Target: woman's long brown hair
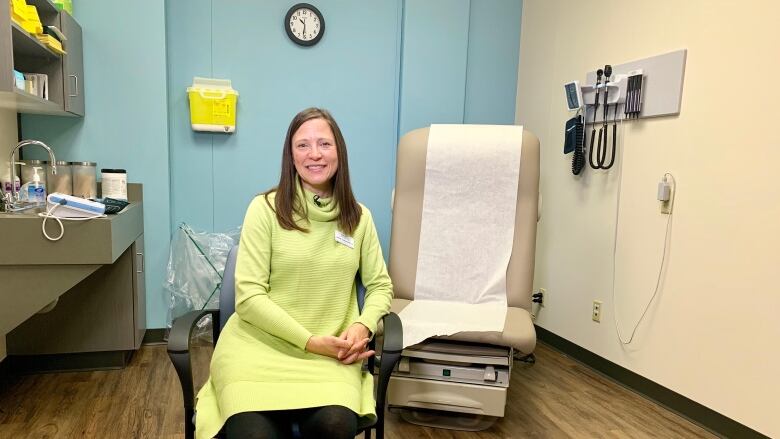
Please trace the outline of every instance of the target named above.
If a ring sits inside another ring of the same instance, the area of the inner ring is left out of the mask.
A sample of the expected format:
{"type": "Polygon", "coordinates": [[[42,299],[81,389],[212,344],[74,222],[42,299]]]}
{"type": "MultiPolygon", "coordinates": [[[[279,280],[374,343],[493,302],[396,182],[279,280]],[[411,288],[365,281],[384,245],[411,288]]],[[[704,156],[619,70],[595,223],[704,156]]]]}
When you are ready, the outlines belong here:
{"type": "Polygon", "coordinates": [[[341,231],[350,235],[355,231],[361,216],[361,209],[356,200],[351,189],[346,144],[338,124],[327,110],[318,108],[307,108],[296,115],[291,122],[286,135],[282,156],[281,176],[278,186],[266,192],[266,202],[268,193],[276,192],[274,203],[276,217],[281,227],[287,230],[298,230],[304,232],[309,232],[294,220],[293,213],[302,218],[307,218],[305,202],[297,197],[297,183],[299,176],[294,165],[292,150],[292,137],[302,124],[312,119],[323,119],[328,123],[334,135],[337,151],[338,168],[331,180],[333,188],[332,195],[337,203],[340,210],[338,221],[341,231]]]}

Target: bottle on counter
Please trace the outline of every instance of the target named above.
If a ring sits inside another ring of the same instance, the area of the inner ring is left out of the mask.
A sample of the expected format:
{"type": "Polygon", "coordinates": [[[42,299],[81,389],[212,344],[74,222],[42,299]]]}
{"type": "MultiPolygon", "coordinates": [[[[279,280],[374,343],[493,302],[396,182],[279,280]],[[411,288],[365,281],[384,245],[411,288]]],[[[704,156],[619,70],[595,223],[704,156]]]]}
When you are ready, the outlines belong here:
{"type": "Polygon", "coordinates": [[[0,180],[0,184],[2,188],[5,193],[11,193],[12,189],[15,189],[16,192],[19,193],[21,186],[20,179],[18,174],[16,175],[13,184],[11,181],[11,175],[10,164],[8,168],[0,180]]]}
{"type": "Polygon", "coordinates": [[[35,204],[44,204],[46,201],[46,189],[44,184],[42,183],[40,174],[37,172],[43,167],[37,167],[33,167],[34,173],[31,181],[21,186],[21,195],[22,199],[35,204]]]}

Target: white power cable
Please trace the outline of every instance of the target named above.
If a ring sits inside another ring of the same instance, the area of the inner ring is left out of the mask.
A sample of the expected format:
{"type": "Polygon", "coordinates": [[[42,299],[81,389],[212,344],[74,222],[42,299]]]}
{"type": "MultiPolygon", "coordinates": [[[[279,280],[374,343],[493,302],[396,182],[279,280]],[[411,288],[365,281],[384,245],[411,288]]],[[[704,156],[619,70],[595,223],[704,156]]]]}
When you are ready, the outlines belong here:
{"type": "MultiPolygon", "coordinates": [[[[632,329],[631,334],[628,340],[624,340],[619,327],[615,297],[616,250],[617,248],[618,226],[620,201],[622,180],[622,162],[621,164],[618,192],[615,227],[615,234],[613,248],[612,292],[613,320],[617,334],[622,344],[627,345],[632,343],[637,330],[658,293],[666,257],[671,221],[674,210],[672,209],[668,215],[664,239],[664,243],[661,262],[658,273],[657,280],[653,294],[644,308],[640,317],[632,329]]],[[[676,189],[676,181],[674,177],[671,173],[664,173],[664,179],[671,176],[672,184],[672,197],[668,202],[672,204],[676,189]]]]}
{"type": "Polygon", "coordinates": [[[106,218],[105,214],[89,217],[78,217],[74,218],[60,217],[52,214],[62,204],[53,204],[51,208],[47,212],[38,214],[38,216],[43,218],[41,229],[44,236],[49,240],[54,242],[60,240],[64,234],[64,226],[61,220],[72,221],[85,221],[100,218],[106,218]],[[53,238],[47,234],[45,227],[46,225],[46,221],[50,218],[54,218],[60,227],[60,231],[59,235],[53,238]]]}

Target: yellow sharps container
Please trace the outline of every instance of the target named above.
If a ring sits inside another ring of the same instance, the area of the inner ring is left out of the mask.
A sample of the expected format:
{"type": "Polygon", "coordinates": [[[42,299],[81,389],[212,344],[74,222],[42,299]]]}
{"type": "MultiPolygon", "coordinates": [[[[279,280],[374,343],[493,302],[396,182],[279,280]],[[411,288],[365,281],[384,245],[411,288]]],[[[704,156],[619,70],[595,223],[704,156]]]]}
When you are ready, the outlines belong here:
{"type": "Polygon", "coordinates": [[[187,88],[189,99],[192,130],[198,131],[230,133],[235,132],[236,124],[236,112],[238,92],[232,88],[230,80],[194,77],[192,86],[187,88]]]}

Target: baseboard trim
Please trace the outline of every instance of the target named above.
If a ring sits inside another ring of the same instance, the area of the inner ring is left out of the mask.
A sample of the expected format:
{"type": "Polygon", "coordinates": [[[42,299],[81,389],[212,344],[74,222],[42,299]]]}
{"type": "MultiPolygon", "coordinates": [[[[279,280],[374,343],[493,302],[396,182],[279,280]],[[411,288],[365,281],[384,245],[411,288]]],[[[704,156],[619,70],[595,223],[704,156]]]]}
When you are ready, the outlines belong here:
{"type": "Polygon", "coordinates": [[[142,344],[146,345],[163,344],[167,343],[168,328],[154,328],[152,329],[148,329],[146,330],[142,344]]]}
{"type": "Polygon", "coordinates": [[[7,369],[11,374],[20,375],[43,373],[72,372],[100,370],[122,369],[128,365],[135,351],[102,351],[100,352],[68,353],[64,354],[20,355],[9,355],[5,361],[7,369]]]}
{"type": "Polygon", "coordinates": [[[724,437],[746,439],[750,438],[769,439],[768,437],[734,420],[625,368],[614,363],[588,350],[545,329],[535,325],[537,338],[544,343],[610,378],[620,384],[650,399],[711,431],[716,434],[724,437]]]}

